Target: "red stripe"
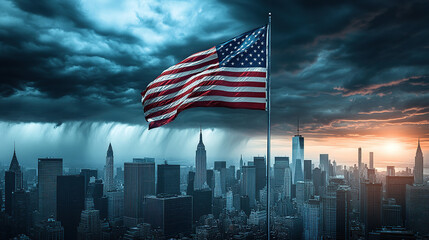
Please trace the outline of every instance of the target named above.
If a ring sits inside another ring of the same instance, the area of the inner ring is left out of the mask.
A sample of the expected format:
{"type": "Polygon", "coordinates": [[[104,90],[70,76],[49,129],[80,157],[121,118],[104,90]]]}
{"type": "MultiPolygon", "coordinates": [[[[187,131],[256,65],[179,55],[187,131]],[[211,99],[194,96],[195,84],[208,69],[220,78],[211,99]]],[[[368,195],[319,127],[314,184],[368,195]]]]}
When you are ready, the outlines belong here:
{"type": "MultiPolygon", "coordinates": [[[[181,94],[169,99],[151,103],[145,106],[145,102],[150,99],[160,96],[170,94],[169,90],[163,91],[148,95],[143,101],[144,111],[146,111],[152,108],[160,106],[169,104],[183,97],[192,92],[197,88],[204,86],[219,85],[217,86],[239,87],[259,87],[264,88],[266,83],[262,82],[232,82],[220,80],[215,80],[217,81],[210,81],[202,82],[199,84],[189,89],[181,94]]],[[[264,93],[264,99],[265,97],[265,91],[264,93]]],[[[189,99],[192,96],[188,96],[189,99]]],[[[213,91],[215,90],[210,90],[213,91]]]]}
{"type": "MultiPolygon", "coordinates": [[[[189,84],[207,76],[218,76],[239,77],[261,77],[265,78],[266,76],[266,72],[236,72],[224,71],[220,71],[218,72],[212,72],[195,77],[192,81],[188,81],[185,85],[189,85],[189,84]]],[[[172,80],[158,82],[148,86],[144,92],[141,93],[144,98],[144,94],[149,90],[156,87],[169,85],[177,83],[190,78],[192,76],[185,76],[174,79],[170,79],[172,80]]]]}
{"type": "MultiPolygon", "coordinates": [[[[189,89],[185,92],[177,96],[183,96],[187,93],[193,91],[196,87],[214,85],[224,86],[231,87],[265,87],[265,82],[254,82],[252,81],[234,82],[222,80],[212,80],[208,81],[205,81],[201,82],[193,87],[189,89]]],[[[150,99],[157,97],[174,93],[186,88],[187,86],[191,85],[191,83],[187,83],[183,85],[175,88],[174,88],[149,94],[145,97],[143,103],[150,99]]]]}
{"type": "MultiPolygon", "coordinates": [[[[220,91],[216,90],[218,91],[210,91],[196,92],[192,93],[192,98],[191,96],[187,97],[184,101],[187,99],[198,97],[211,96],[215,96],[215,95],[219,96],[230,97],[250,97],[261,98],[265,98],[265,93],[244,92],[232,92],[220,91]],[[216,92],[218,92],[221,94],[216,94],[216,92]]],[[[159,116],[170,113],[178,109],[183,105],[187,105],[185,104],[181,104],[181,103],[177,105],[166,109],[157,111],[146,116],[146,117],[151,118],[159,116]]],[[[146,112],[151,109],[153,108],[147,108],[149,109],[145,109],[146,112]]]]}
{"type": "MultiPolygon", "coordinates": [[[[149,129],[159,127],[168,123],[172,121],[176,118],[179,113],[186,109],[197,107],[224,107],[236,109],[246,109],[265,110],[265,103],[260,103],[238,102],[233,102],[211,101],[202,101],[200,102],[194,102],[183,105],[178,109],[176,114],[170,118],[164,119],[158,121],[150,122],[149,125],[149,129]]],[[[147,121],[148,117],[146,117],[147,121]]]]}
{"type": "Polygon", "coordinates": [[[176,65],[184,63],[186,63],[198,61],[213,55],[216,54],[216,51],[213,51],[213,52],[206,54],[196,56],[192,57],[189,57],[185,59],[177,64],[176,65]]]}
{"type": "Polygon", "coordinates": [[[167,75],[179,73],[189,71],[198,69],[203,67],[206,66],[213,64],[219,63],[217,58],[215,59],[201,63],[199,64],[186,67],[179,68],[167,71],[165,71],[160,75],[157,78],[167,75]]]}

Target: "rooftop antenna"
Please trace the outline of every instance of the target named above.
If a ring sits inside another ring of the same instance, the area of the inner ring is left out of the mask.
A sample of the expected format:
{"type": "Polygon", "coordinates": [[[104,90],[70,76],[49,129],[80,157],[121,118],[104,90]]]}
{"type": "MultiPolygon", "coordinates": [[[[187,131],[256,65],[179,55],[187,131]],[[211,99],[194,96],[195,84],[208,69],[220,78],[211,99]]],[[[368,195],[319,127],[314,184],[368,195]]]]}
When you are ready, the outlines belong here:
{"type": "Polygon", "coordinates": [[[299,117],[298,115],[297,122],[297,134],[299,137],[299,117]]]}

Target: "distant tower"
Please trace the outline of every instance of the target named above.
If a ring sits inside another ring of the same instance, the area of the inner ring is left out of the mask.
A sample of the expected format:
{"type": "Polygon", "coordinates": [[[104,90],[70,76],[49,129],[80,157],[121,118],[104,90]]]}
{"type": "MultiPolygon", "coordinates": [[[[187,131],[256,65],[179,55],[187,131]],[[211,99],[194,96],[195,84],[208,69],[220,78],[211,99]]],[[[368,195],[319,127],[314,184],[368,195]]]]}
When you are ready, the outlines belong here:
{"type": "Polygon", "coordinates": [[[374,154],[375,153],[371,152],[369,154],[369,168],[372,169],[374,168],[374,154]]]}
{"type": "Polygon", "coordinates": [[[113,152],[111,144],[109,142],[109,146],[107,152],[105,170],[105,182],[104,187],[105,185],[105,191],[113,191],[114,189],[113,169],[113,152]]]}
{"type": "Polygon", "coordinates": [[[202,189],[205,182],[206,184],[207,177],[206,156],[206,152],[205,147],[202,139],[202,131],[200,127],[200,138],[199,142],[197,146],[196,155],[195,162],[196,160],[196,169],[194,185],[194,189],[202,189]]]}
{"type": "Polygon", "coordinates": [[[292,141],[292,172],[293,182],[295,183],[298,181],[303,180],[303,174],[302,169],[304,168],[303,164],[304,158],[304,137],[301,136],[299,132],[299,120],[298,118],[297,133],[293,138],[292,141]],[[296,165],[297,161],[298,158],[301,165],[301,166],[297,167],[296,165]],[[297,179],[296,176],[299,176],[300,179],[297,179]],[[299,172],[300,171],[302,171],[297,173],[297,168],[299,172]]]}
{"type": "Polygon", "coordinates": [[[362,174],[362,150],[360,146],[358,149],[358,162],[359,176],[362,174]]]}
{"type": "Polygon", "coordinates": [[[241,170],[243,166],[243,161],[242,156],[241,154],[240,161],[240,170],[241,170]]]}
{"type": "Polygon", "coordinates": [[[414,183],[417,184],[423,184],[423,154],[420,145],[420,139],[418,139],[418,145],[415,158],[414,177],[414,183]]]}
{"type": "Polygon", "coordinates": [[[18,190],[23,188],[22,184],[23,180],[22,172],[16,156],[15,147],[14,145],[14,151],[12,159],[10,165],[9,171],[15,173],[15,190],[18,190]]]}

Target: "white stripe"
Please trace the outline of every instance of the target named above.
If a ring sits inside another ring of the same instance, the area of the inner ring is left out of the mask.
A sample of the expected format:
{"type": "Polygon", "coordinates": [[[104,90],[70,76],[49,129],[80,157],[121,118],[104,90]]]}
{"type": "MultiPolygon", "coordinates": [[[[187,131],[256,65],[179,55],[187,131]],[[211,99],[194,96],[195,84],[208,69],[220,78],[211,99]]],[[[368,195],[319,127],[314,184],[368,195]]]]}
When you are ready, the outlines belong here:
{"type": "Polygon", "coordinates": [[[213,47],[211,48],[207,50],[206,50],[193,54],[185,59],[185,60],[189,58],[201,55],[204,55],[209,54],[215,51],[216,51],[216,47],[213,47]]]}
{"type": "MultiPolygon", "coordinates": [[[[232,102],[253,103],[266,103],[266,99],[264,98],[260,98],[240,97],[234,97],[214,96],[203,96],[199,97],[187,99],[180,105],[184,105],[188,103],[202,101],[215,101],[232,102]]],[[[148,119],[148,122],[158,121],[164,119],[168,118],[176,114],[177,113],[177,109],[169,113],[155,117],[148,119]]],[[[145,116],[146,116],[150,113],[145,112],[145,116]]]]}
{"type": "Polygon", "coordinates": [[[155,83],[160,83],[158,82],[166,81],[174,79],[181,77],[187,76],[191,76],[198,73],[202,72],[208,69],[208,68],[215,67],[219,66],[219,63],[213,63],[215,64],[208,65],[197,69],[179,73],[171,74],[160,76],[153,81],[147,86],[150,86],[155,83]]]}
{"type": "MultiPolygon", "coordinates": [[[[185,84],[186,82],[191,80],[198,76],[215,72],[227,71],[230,72],[262,72],[266,73],[266,68],[253,67],[245,68],[235,68],[225,67],[221,67],[219,68],[211,69],[201,72],[189,77],[189,79],[184,80],[177,83],[166,85],[161,86],[153,88],[154,89],[159,89],[163,87],[170,86],[172,86],[164,89],[162,90],[164,90],[173,88],[181,86],[185,84]]],[[[185,76],[187,75],[185,74],[190,72],[190,71],[182,73],[176,74],[178,76],[166,78],[172,75],[169,75],[161,76],[165,77],[164,81],[170,80],[178,77],[185,76]]],[[[147,85],[147,88],[156,83],[158,83],[162,81],[157,79],[147,85]]],[[[145,96],[151,92],[153,92],[151,88],[150,90],[146,91],[145,96]]],[[[197,71],[199,70],[194,70],[197,71]]]]}
{"type": "MultiPolygon", "coordinates": [[[[216,80],[224,80],[230,82],[265,82],[267,78],[253,77],[238,77],[212,76],[207,76],[194,82],[188,86],[177,91],[169,94],[163,95],[153,98],[144,101],[144,106],[156,102],[170,99],[182,94],[200,84],[204,82],[216,80]]],[[[213,85],[205,86],[201,86],[193,90],[193,92],[197,91],[212,90],[230,91],[232,92],[236,91],[245,92],[264,92],[267,88],[255,87],[249,87],[247,86],[237,87],[217,85],[214,82],[213,85]]],[[[164,91],[165,89],[159,90],[164,91]]],[[[164,87],[169,87],[168,85],[164,87]]]]}
{"type": "MultiPolygon", "coordinates": [[[[185,102],[189,95],[193,93],[195,91],[192,91],[187,94],[186,94],[180,98],[168,104],[163,105],[152,108],[145,111],[145,114],[149,114],[163,110],[165,110],[171,108],[172,108],[181,104],[183,104],[183,102],[185,102]]],[[[146,107],[146,103],[145,101],[145,105],[146,107]]],[[[264,99],[266,98],[261,98],[264,99]]],[[[214,84],[213,86],[215,86],[214,84]]]]}
{"type": "Polygon", "coordinates": [[[190,62],[179,64],[174,65],[163,71],[162,73],[173,70],[181,68],[188,67],[204,63],[205,62],[215,59],[217,59],[217,54],[213,54],[213,55],[207,57],[194,62],[190,62]]]}

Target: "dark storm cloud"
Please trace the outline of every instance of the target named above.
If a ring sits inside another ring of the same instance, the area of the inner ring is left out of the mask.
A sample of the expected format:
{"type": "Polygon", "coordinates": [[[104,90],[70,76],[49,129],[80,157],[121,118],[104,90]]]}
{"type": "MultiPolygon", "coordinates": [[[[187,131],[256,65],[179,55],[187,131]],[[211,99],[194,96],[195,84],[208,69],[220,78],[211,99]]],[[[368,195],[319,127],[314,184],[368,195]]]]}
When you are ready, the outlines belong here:
{"type": "MultiPolygon", "coordinates": [[[[1,8],[5,10],[0,20],[0,73],[2,77],[0,88],[1,119],[5,121],[44,122],[60,123],[70,121],[112,121],[137,124],[144,122],[139,92],[164,69],[195,52],[203,50],[245,31],[265,23],[269,11],[273,12],[272,49],[272,115],[274,133],[293,132],[298,116],[306,131],[321,132],[323,127],[338,134],[349,134],[344,125],[360,128],[362,121],[395,124],[423,124],[428,115],[429,69],[429,28],[429,4],[425,1],[358,1],[227,1],[187,2],[188,6],[196,15],[189,16],[188,12],[178,14],[168,7],[172,2],[146,5],[138,9],[130,9],[123,18],[120,14],[121,3],[112,4],[106,9],[96,10],[109,4],[88,7],[86,2],[70,1],[4,1],[1,8]]],[[[165,128],[187,128],[202,125],[211,128],[231,128],[251,134],[265,132],[266,115],[260,111],[200,108],[188,110],[165,128]]]]}

